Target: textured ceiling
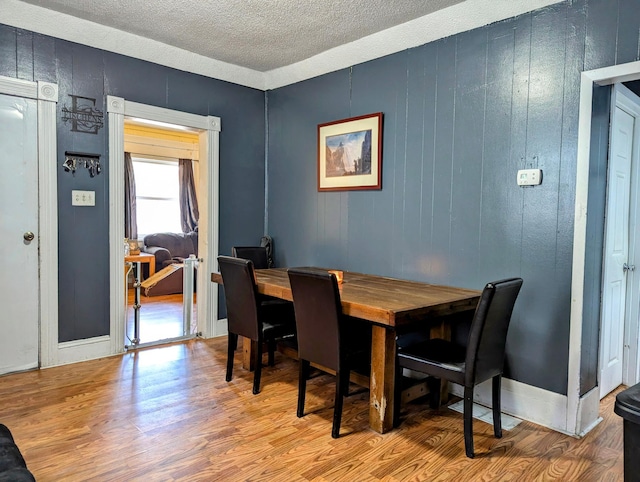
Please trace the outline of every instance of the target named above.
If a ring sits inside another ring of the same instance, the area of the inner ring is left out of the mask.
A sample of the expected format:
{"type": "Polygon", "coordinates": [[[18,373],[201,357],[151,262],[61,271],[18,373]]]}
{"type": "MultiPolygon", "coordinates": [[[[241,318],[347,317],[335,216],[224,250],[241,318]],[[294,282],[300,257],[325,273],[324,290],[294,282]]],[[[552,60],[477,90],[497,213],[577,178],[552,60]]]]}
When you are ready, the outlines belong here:
{"type": "Polygon", "coordinates": [[[199,0],[22,0],[25,2],[151,39],[217,60],[263,72],[298,62],[333,48],[462,2],[462,0],[199,0]]]}

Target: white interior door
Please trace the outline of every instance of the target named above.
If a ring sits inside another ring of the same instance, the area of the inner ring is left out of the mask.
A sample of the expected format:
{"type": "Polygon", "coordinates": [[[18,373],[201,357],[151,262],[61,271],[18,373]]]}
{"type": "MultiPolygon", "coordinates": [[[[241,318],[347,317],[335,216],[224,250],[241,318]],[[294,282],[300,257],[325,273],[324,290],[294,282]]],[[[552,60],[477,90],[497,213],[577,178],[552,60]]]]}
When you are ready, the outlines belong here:
{"type": "Polygon", "coordinates": [[[626,294],[626,280],[629,249],[629,210],[630,188],[634,128],[636,119],[618,106],[614,106],[611,129],[607,196],[602,309],[600,337],[600,371],[599,382],[601,399],[622,383],[623,369],[626,294]]]}
{"type": "Polygon", "coordinates": [[[39,299],[38,259],[39,253],[38,230],[38,156],[37,133],[37,100],[0,94],[0,162],[2,170],[0,177],[0,257],[3,265],[0,271],[0,301],[2,308],[0,319],[0,374],[38,367],[39,341],[39,330],[38,321],[39,299]]]}

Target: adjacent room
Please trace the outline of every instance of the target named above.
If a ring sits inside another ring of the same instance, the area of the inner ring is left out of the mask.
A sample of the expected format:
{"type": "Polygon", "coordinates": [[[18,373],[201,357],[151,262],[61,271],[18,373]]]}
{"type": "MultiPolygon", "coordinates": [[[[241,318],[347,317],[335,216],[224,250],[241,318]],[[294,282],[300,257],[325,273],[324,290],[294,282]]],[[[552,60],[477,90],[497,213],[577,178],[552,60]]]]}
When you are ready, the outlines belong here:
{"type": "Polygon", "coordinates": [[[125,235],[128,245],[128,253],[125,259],[127,275],[126,345],[147,346],[152,343],[174,341],[187,338],[197,332],[196,290],[195,265],[197,261],[199,211],[197,190],[198,182],[199,143],[198,134],[180,126],[159,125],[135,118],[125,119],[124,130],[125,168],[125,235]],[[187,269],[195,282],[184,284],[187,269]],[[185,293],[185,286],[191,289],[189,293],[185,293]],[[188,260],[192,254],[196,261],[188,260]],[[188,264],[185,270],[185,259],[188,264]]]}

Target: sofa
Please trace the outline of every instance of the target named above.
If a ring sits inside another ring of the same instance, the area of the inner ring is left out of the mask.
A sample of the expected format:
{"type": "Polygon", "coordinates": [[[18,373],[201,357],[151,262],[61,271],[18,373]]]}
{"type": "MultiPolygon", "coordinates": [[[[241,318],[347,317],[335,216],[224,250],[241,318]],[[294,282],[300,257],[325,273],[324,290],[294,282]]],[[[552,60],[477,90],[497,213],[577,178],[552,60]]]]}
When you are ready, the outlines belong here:
{"type": "Polygon", "coordinates": [[[0,482],[35,482],[35,478],[27,468],[26,463],[19,449],[16,444],[10,431],[5,425],[0,424],[0,482]]]}
{"type": "Polygon", "coordinates": [[[193,231],[189,233],[169,233],[171,232],[149,234],[143,238],[144,244],[143,251],[154,255],[155,259],[156,271],[162,270],[161,269],[174,263],[181,263],[191,254],[198,255],[198,231],[193,231]]]}

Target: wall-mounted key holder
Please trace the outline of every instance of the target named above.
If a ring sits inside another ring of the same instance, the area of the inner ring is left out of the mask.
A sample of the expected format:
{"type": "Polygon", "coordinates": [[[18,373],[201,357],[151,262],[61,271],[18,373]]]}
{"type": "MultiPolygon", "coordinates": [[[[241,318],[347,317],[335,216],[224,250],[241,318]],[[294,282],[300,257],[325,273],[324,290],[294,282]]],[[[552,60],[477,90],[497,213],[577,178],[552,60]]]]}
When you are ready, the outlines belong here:
{"type": "Polygon", "coordinates": [[[70,172],[75,175],[76,169],[83,167],[88,169],[89,173],[92,178],[101,173],[102,170],[100,162],[100,154],[83,153],[66,151],[65,154],[65,159],[63,166],[65,172],[70,172]]]}

